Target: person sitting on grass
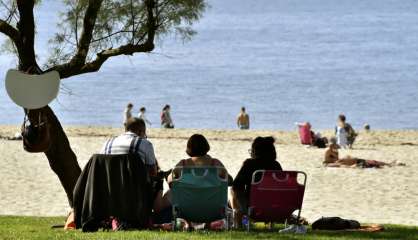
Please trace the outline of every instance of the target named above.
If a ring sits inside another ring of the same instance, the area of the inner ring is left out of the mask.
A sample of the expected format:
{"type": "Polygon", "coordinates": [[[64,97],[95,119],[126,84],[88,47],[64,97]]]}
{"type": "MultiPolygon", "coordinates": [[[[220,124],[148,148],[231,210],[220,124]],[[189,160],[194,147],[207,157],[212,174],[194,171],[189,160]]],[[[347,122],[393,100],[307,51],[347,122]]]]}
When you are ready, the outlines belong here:
{"type": "Polygon", "coordinates": [[[166,180],[171,173],[172,169],[166,171],[162,171],[159,166],[158,161],[156,162],[158,171],[157,175],[151,177],[152,183],[152,189],[153,191],[152,196],[153,202],[153,224],[162,224],[170,222],[172,218],[172,212],[171,203],[168,195],[164,195],[164,180],[166,180]]]}
{"type": "Polygon", "coordinates": [[[160,170],[159,165],[154,153],[153,144],[146,138],[146,129],[145,120],[134,117],[129,119],[128,120],[126,126],[126,132],[115,138],[109,139],[103,146],[101,152],[103,154],[123,154],[134,153],[140,156],[140,158],[144,161],[146,168],[147,166],[148,173],[152,180],[153,190],[153,210],[155,214],[160,215],[160,212],[171,206],[169,202],[163,195],[163,182],[170,171],[165,172],[160,170]]]}
{"type": "MultiPolygon", "coordinates": [[[[228,174],[225,168],[221,161],[215,158],[213,158],[207,154],[210,150],[210,146],[208,142],[204,136],[200,134],[193,134],[188,140],[187,145],[186,152],[191,158],[181,160],[177,163],[172,173],[168,178],[168,183],[171,184],[172,180],[180,175],[180,170],[176,167],[195,166],[215,166],[224,168],[225,170],[220,172],[220,177],[225,177],[226,174],[228,174]]],[[[228,175],[229,181],[232,182],[232,180],[228,175]]]]}
{"type": "Polygon", "coordinates": [[[131,118],[127,120],[126,127],[126,132],[116,137],[111,138],[105,142],[101,150],[101,154],[126,154],[133,153],[139,155],[147,168],[150,176],[154,176],[157,172],[156,159],[154,152],[153,144],[147,139],[146,134],[146,126],[144,120],[135,117],[131,117],[131,118]]]}
{"type": "Polygon", "coordinates": [[[276,150],[274,145],[275,139],[272,137],[257,137],[253,142],[250,150],[249,151],[251,158],[245,160],[242,166],[233,182],[231,194],[232,194],[232,199],[231,204],[235,214],[234,219],[235,223],[233,224],[237,227],[240,227],[242,222],[242,216],[248,212],[248,207],[250,195],[250,188],[252,180],[253,173],[257,170],[282,170],[280,163],[276,161],[277,155],[276,150]]]}
{"type": "Polygon", "coordinates": [[[329,167],[348,167],[371,168],[380,168],[386,166],[390,167],[398,165],[399,166],[403,166],[406,164],[396,162],[396,161],[390,163],[386,163],[381,161],[373,160],[369,160],[358,158],[353,158],[349,156],[339,159],[338,148],[340,147],[336,143],[336,139],[331,137],[330,142],[331,143],[325,153],[325,158],[323,162],[324,166],[329,167]]]}
{"type": "MultiPolygon", "coordinates": [[[[190,158],[179,161],[176,165],[172,172],[168,177],[167,181],[170,187],[173,180],[179,178],[181,174],[181,170],[175,167],[220,167],[221,167],[221,171],[219,171],[219,176],[223,179],[228,176],[228,182],[232,182],[232,177],[230,177],[221,161],[206,154],[210,151],[210,146],[208,142],[204,136],[200,134],[194,134],[188,139],[186,151],[190,158]]],[[[164,196],[165,199],[171,199],[171,188],[164,196]]],[[[208,227],[211,223],[206,223],[208,227]]]]}

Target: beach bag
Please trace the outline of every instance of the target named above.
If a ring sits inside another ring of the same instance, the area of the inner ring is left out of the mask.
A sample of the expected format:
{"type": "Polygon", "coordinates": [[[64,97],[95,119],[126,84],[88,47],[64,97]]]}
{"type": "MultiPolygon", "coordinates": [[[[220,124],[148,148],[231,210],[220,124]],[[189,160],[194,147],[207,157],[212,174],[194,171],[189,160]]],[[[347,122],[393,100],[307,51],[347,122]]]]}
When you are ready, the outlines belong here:
{"type": "Polygon", "coordinates": [[[343,219],[339,217],[322,217],[314,222],[312,225],[312,229],[315,230],[337,230],[354,229],[358,229],[360,228],[360,224],[359,222],[355,220],[351,220],[343,219]]]}
{"type": "Polygon", "coordinates": [[[319,148],[326,148],[327,140],[326,138],[316,138],[314,141],[313,145],[319,148]]]}
{"type": "Polygon", "coordinates": [[[23,141],[23,146],[26,151],[32,153],[45,152],[49,149],[51,141],[50,136],[49,126],[46,117],[41,113],[39,112],[38,121],[34,123],[30,123],[28,119],[26,113],[25,116],[24,121],[21,128],[21,133],[23,141]]]}

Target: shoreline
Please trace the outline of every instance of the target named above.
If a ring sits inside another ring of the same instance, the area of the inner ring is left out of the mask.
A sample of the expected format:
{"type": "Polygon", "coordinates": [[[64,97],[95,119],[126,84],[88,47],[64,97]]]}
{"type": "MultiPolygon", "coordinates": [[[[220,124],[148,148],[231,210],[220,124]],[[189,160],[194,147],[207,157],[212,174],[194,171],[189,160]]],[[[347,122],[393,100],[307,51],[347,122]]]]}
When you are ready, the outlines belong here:
{"type": "MultiPolygon", "coordinates": [[[[300,170],[308,173],[307,186],[301,215],[311,222],[323,216],[338,216],[369,223],[379,223],[413,225],[418,225],[418,191],[416,187],[418,166],[418,130],[377,130],[366,133],[361,131],[353,149],[341,149],[340,156],[350,155],[356,157],[391,162],[396,160],[405,163],[405,167],[389,167],[380,169],[326,168],[322,165],[325,150],[301,145],[297,131],[223,130],[187,129],[149,129],[148,136],[154,147],[156,156],[163,170],[171,168],[180,160],[186,158],[185,148],[188,137],[196,132],[207,136],[211,149],[209,154],[221,160],[230,174],[235,176],[243,162],[247,157],[251,142],[257,136],[272,136],[276,138],[277,159],[285,170],[300,170]]],[[[58,179],[51,169],[43,153],[28,153],[23,150],[21,141],[11,141],[0,139],[0,191],[0,215],[37,216],[66,216],[68,209],[67,199],[58,179]]],[[[82,169],[92,154],[98,152],[109,137],[123,133],[123,128],[81,126],[63,126],[82,169]]],[[[12,125],[0,125],[0,137],[12,136],[21,126],[12,125]]],[[[321,131],[322,135],[328,137],[333,135],[333,130],[321,131]]]]}
{"type": "MultiPolygon", "coordinates": [[[[277,144],[299,144],[299,136],[296,128],[293,130],[264,130],[252,129],[248,130],[230,129],[204,129],[182,128],[173,129],[151,128],[147,128],[147,134],[149,139],[188,139],[194,133],[202,133],[208,140],[225,141],[233,140],[244,141],[251,141],[258,136],[274,136],[277,144]]],[[[418,129],[415,130],[411,129],[406,130],[390,129],[378,129],[365,132],[364,130],[358,131],[359,135],[354,145],[403,145],[418,146],[418,129]]],[[[68,137],[107,137],[116,136],[124,132],[123,127],[97,126],[86,125],[88,126],[69,125],[71,126],[63,126],[64,130],[68,137]]],[[[0,137],[9,137],[13,136],[20,131],[20,125],[0,125],[0,137]]],[[[334,129],[325,129],[323,130],[315,130],[315,132],[320,132],[322,136],[329,138],[334,136],[334,129]]]]}

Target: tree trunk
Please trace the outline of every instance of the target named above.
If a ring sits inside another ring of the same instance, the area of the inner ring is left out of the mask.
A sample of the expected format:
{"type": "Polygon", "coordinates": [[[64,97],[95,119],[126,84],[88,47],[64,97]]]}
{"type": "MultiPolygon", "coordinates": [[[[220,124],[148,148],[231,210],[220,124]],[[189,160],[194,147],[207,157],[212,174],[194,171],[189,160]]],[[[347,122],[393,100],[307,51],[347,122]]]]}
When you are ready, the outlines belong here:
{"type": "MultiPolygon", "coordinates": [[[[39,113],[40,113],[47,118],[50,135],[50,143],[49,148],[44,152],[48,160],[51,168],[57,175],[67,195],[68,201],[70,206],[73,207],[73,190],[81,170],[78,164],[76,156],[71,148],[67,137],[59,121],[50,107],[48,106],[43,108],[29,111],[28,117],[32,125],[38,122],[39,113]]],[[[30,74],[41,74],[42,72],[37,63],[34,46],[35,38],[35,24],[33,10],[36,0],[16,0],[17,8],[19,12],[19,20],[17,24],[17,28],[20,34],[20,39],[18,51],[19,61],[19,70],[30,74]]]]}
{"type": "Polygon", "coordinates": [[[36,123],[39,117],[39,113],[46,117],[48,122],[51,140],[50,147],[45,153],[51,168],[58,177],[66,193],[70,207],[73,207],[73,190],[81,171],[76,156],[72,150],[69,141],[58,119],[50,107],[46,106],[45,108],[34,110],[30,110],[28,116],[31,123],[36,123]]]}

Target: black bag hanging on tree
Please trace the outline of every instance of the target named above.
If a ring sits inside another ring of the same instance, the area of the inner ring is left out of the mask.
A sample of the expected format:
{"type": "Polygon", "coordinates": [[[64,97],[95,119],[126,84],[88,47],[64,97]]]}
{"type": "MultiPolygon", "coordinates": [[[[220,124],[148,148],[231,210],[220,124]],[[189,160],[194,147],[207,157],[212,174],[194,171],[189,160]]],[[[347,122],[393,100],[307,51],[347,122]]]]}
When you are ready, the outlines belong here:
{"type": "Polygon", "coordinates": [[[39,111],[38,120],[34,123],[30,123],[28,119],[26,112],[25,114],[24,121],[22,125],[22,130],[23,146],[26,151],[34,153],[47,151],[49,149],[51,141],[50,138],[50,134],[48,122],[46,117],[39,111]]]}

